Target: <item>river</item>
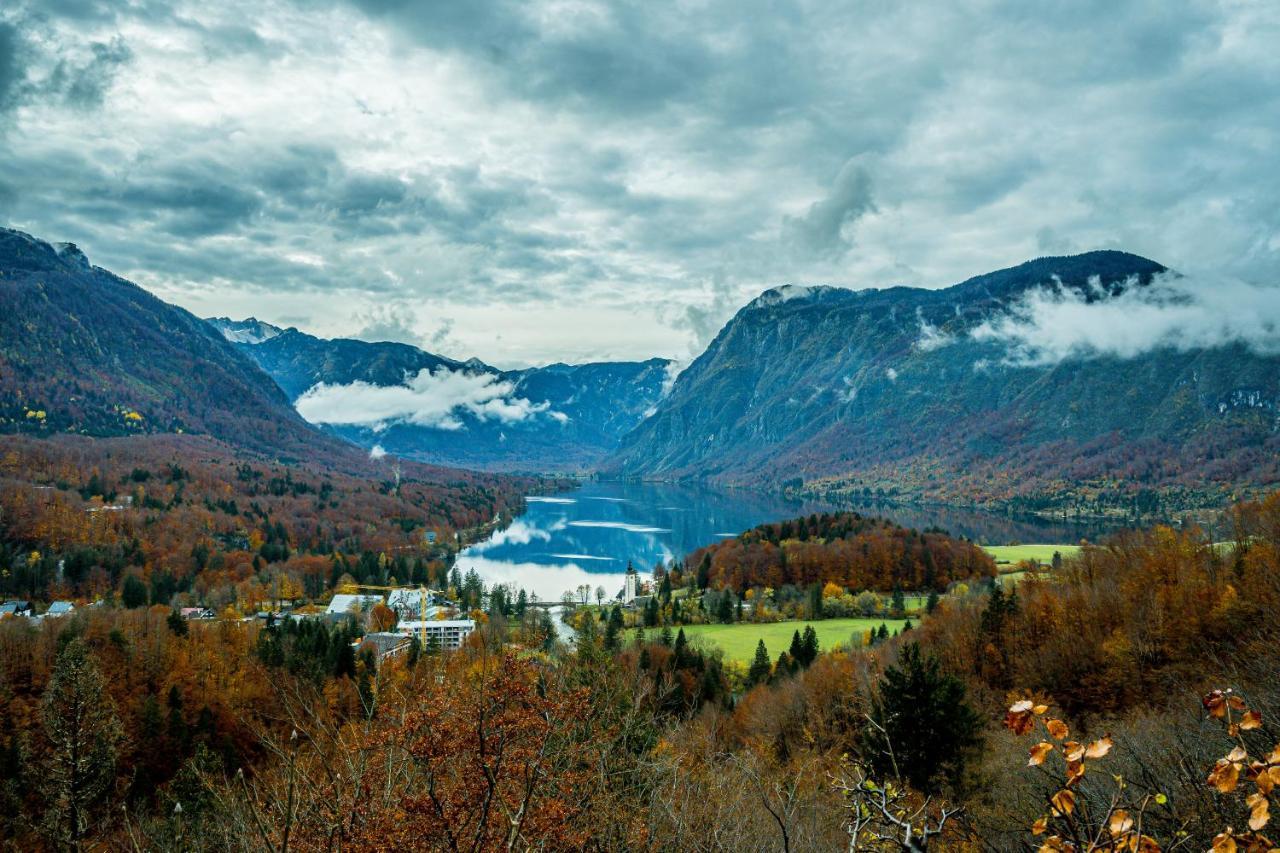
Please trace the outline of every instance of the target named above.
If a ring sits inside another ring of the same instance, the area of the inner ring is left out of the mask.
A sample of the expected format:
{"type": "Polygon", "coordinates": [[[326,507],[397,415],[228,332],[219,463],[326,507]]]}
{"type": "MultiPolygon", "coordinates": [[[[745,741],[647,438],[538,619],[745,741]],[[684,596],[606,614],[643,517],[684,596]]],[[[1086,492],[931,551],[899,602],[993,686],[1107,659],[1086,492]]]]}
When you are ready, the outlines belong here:
{"type": "MultiPolygon", "coordinates": [[[[832,504],[816,501],[791,501],[775,496],[736,490],[718,490],[700,486],[641,483],[589,482],[570,492],[528,498],[527,510],[506,527],[460,552],[457,566],[464,573],[473,568],[488,585],[508,583],[527,590],[539,600],[558,600],[563,593],[587,584],[594,600],[596,588],[602,586],[608,599],[620,592],[628,561],[647,576],[658,561],[668,562],[718,538],[734,536],[758,524],[836,509],[832,504]]],[[[843,506],[870,515],[880,515],[912,528],[938,527],[985,544],[1077,541],[1104,533],[1098,526],[1013,518],[992,513],[943,507],[843,506]]]]}

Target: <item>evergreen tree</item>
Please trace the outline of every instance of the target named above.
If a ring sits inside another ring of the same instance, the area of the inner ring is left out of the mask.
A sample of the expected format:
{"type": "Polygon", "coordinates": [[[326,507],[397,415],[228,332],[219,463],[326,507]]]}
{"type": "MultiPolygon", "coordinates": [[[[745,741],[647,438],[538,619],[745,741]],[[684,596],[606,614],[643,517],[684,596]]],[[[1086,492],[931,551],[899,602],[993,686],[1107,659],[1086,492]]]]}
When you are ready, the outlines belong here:
{"type": "Polygon", "coordinates": [[[607,650],[612,651],[616,651],[620,644],[619,638],[624,628],[623,616],[620,607],[614,606],[609,614],[604,637],[604,645],[607,650]]]}
{"type": "Polygon", "coordinates": [[[889,632],[886,624],[882,622],[877,633],[877,639],[881,641],[889,639],[889,632]]]}
{"type": "Polygon", "coordinates": [[[684,668],[687,663],[688,642],[682,627],[680,628],[675,639],[674,650],[674,655],[676,668],[684,668]]]}
{"type": "Polygon", "coordinates": [[[810,625],[806,625],[803,634],[801,644],[801,655],[799,658],[800,663],[806,668],[812,664],[816,658],[819,652],[819,643],[815,629],[810,625]]]}
{"type": "Polygon", "coordinates": [[[937,591],[930,589],[926,603],[926,614],[932,614],[938,605],[939,599],[937,591]]]}
{"type": "Polygon", "coordinates": [[[891,613],[897,617],[901,617],[905,612],[905,600],[903,591],[900,584],[895,584],[892,592],[891,605],[891,613]]]}
{"type": "Polygon", "coordinates": [[[723,589],[718,602],[717,611],[717,617],[720,622],[727,624],[734,621],[733,614],[733,594],[729,589],[723,589]]]}
{"type": "Polygon", "coordinates": [[[813,584],[809,589],[809,614],[811,619],[819,619],[823,618],[823,607],[822,590],[821,586],[817,584],[813,584]]]}
{"type": "Polygon", "coordinates": [[[788,652],[791,658],[797,662],[803,658],[803,648],[801,636],[798,629],[793,632],[793,635],[788,652]]]}
{"type": "Polygon", "coordinates": [[[124,581],[121,594],[121,601],[124,607],[131,609],[146,606],[148,599],[148,593],[146,585],[135,575],[128,575],[124,581]]]}
{"type": "Polygon", "coordinates": [[[769,656],[764,640],[760,639],[758,643],[753,661],[748,671],[746,684],[750,687],[766,682],[769,678],[772,670],[769,656]]]}
{"type": "Polygon", "coordinates": [[[935,794],[943,784],[958,784],[962,778],[967,760],[979,743],[982,719],[967,702],[964,684],[957,677],[943,673],[936,656],[923,654],[918,643],[909,643],[903,648],[900,663],[888,669],[878,683],[871,709],[872,724],[863,732],[864,748],[878,774],[887,777],[898,773],[918,791],[935,794]]]}
{"type": "Polygon", "coordinates": [[[711,565],[711,559],[709,554],[704,554],[697,570],[696,577],[697,588],[700,590],[706,590],[709,584],[711,565]]]}
{"type": "Polygon", "coordinates": [[[91,658],[84,642],[78,638],[70,641],[58,656],[42,702],[43,722],[50,746],[50,759],[39,788],[49,797],[47,816],[49,837],[60,846],[78,849],[95,817],[97,806],[110,790],[115,777],[117,745],[121,738],[121,726],[100,671],[91,658]]]}
{"type": "Polygon", "coordinates": [[[175,609],[171,611],[166,620],[168,628],[175,636],[184,637],[188,635],[189,627],[186,620],[182,616],[178,610],[175,609]]]}
{"type": "Polygon", "coordinates": [[[664,646],[670,648],[673,644],[673,638],[669,626],[663,626],[660,635],[660,643],[664,646]]]}

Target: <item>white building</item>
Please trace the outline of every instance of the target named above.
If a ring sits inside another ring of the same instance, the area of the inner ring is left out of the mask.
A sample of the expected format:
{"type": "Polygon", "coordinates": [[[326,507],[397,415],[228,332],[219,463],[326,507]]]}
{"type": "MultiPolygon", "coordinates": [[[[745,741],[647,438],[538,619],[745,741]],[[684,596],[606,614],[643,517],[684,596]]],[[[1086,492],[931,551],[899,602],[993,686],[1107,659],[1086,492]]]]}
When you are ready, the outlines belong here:
{"type": "Polygon", "coordinates": [[[405,620],[398,623],[395,630],[403,635],[420,637],[426,646],[434,645],[442,649],[459,649],[476,627],[475,621],[470,619],[452,620],[428,620],[424,621],[418,620],[405,620]]]}
{"type": "Polygon", "coordinates": [[[434,606],[443,603],[443,596],[436,592],[417,588],[402,588],[392,590],[387,596],[387,605],[402,619],[421,619],[425,603],[427,619],[432,618],[438,607],[434,606]]]}
{"type": "Polygon", "coordinates": [[[632,604],[638,594],[639,586],[639,574],[632,565],[628,563],[625,576],[623,596],[623,604],[626,605],[632,604]]]}

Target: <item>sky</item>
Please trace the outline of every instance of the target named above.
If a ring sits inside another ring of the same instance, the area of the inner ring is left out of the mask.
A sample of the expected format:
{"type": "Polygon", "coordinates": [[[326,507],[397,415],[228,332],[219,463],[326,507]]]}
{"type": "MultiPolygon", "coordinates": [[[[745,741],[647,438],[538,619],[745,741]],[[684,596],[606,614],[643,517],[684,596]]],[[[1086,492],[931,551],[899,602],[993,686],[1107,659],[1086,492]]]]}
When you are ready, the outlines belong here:
{"type": "Polygon", "coordinates": [[[764,289],[784,283],[939,287],[1038,256],[1119,247],[1190,273],[1275,283],[1280,248],[1280,4],[1265,2],[888,3],[686,0],[681,2],[320,0],[19,0],[0,6],[0,222],[48,240],[76,242],[93,261],[202,316],[249,316],[323,335],[410,342],[445,355],[509,367],[547,362],[696,356],[731,314],[764,289]]]}

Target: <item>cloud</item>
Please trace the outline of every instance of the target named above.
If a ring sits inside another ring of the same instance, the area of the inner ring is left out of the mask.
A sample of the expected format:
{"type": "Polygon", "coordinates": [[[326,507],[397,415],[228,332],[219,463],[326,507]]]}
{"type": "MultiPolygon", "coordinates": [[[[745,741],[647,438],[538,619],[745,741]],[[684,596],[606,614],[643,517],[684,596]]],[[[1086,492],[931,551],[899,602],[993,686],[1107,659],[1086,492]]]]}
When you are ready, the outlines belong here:
{"type": "Polygon", "coordinates": [[[522,422],[542,413],[549,413],[549,403],[536,404],[524,398],[513,396],[514,385],[489,373],[475,373],[438,368],[435,372],[423,369],[400,386],[380,386],[360,381],[345,385],[316,384],[297,399],[296,408],[303,417],[314,423],[367,426],[380,431],[396,422],[447,430],[464,429],[463,415],[505,423],[522,422]]]}
{"type": "Polygon", "coordinates": [[[851,246],[850,227],[860,218],[876,209],[872,193],[870,176],[862,164],[851,158],[840,170],[827,196],[811,204],[805,216],[786,219],[787,229],[794,243],[804,251],[814,254],[840,254],[851,246]]]}
{"type": "Polygon", "coordinates": [[[385,450],[381,445],[375,444],[370,450],[369,455],[370,459],[375,461],[385,457],[387,454],[385,450]]]}
{"type": "Polygon", "coordinates": [[[745,300],[782,282],[939,287],[1041,254],[1112,247],[1129,249],[1177,269],[1210,268],[1247,279],[1265,279],[1280,267],[1280,171],[1272,167],[1280,136],[1280,9],[1274,4],[1176,0],[1065,4],[1033,11],[1002,1],[967,10],[946,3],[850,5],[792,0],[706,0],[653,11],[629,0],[477,0],[465,3],[412,3],[401,0],[146,0],[19,0],[0,4],[0,205],[5,222],[54,241],[75,241],[97,262],[202,315],[282,317],[307,304],[308,331],[325,336],[357,334],[381,305],[411,305],[426,335],[451,317],[450,352],[504,364],[695,355],[745,300]]]}
{"type": "Polygon", "coordinates": [[[923,312],[918,307],[917,315],[919,334],[913,345],[915,349],[924,352],[932,351],[948,345],[955,342],[955,338],[932,324],[923,316],[923,312]]]}
{"type": "Polygon", "coordinates": [[[423,339],[416,329],[417,315],[409,306],[396,304],[375,306],[356,319],[364,325],[354,334],[357,338],[372,342],[397,342],[420,347],[423,343],[423,339]]]}
{"type": "Polygon", "coordinates": [[[1107,356],[1129,358],[1163,347],[1182,351],[1239,344],[1265,355],[1280,355],[1280,286],[1265,286],[1215,274],[1182,276],[1170,273],[1159,276],[1147,287],[1131,285],[1117,297],[1090,300],[1090,296],[1069,289],[1041,288],[1029,292],[1006,312],[983,323],[970,333],[975,340],[1003,342],[1007,347],[1007,363],[1018,365],[1046,365],[1072,358],[1107,356]]]}

